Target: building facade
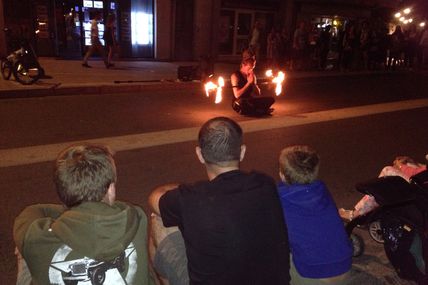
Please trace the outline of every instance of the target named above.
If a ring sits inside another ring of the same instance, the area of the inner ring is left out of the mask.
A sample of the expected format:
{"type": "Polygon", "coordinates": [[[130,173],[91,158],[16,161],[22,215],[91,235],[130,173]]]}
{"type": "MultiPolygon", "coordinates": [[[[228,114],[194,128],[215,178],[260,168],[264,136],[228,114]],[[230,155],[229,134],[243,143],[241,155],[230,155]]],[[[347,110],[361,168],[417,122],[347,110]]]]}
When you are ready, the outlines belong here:
{"type": "MultiPolygon", "coordinates": [[[[123,58],[188,61],[197,60],[202,56],[209,56],[213,58],[226,60],[239,58],[242,49],[248,46],[255,23],[259,23],[261,28],[260,39],[262,55],[266,49],[265,45],[268,32],[274,27],[290,37],[299,21],[303,20],[315,26],[325,24],[336,25],[338,29],[348,21],[358,21],[369,18],[375,13],[387,16],[395,9],[406,4],[404,1],[335,0],[159,0],[0,0],[0,27],[6,26],[30,39],[35,47],[37,54],[41,56],[54,56],[64,58],[81,58],[90,43],[90,21],[98,11],[104,16],[99,25],[101,39],[104,29],[105,18],[112,13],[116,16],[116,33],[118,45],[118,55],[123,58]]],[[[0,32],[1,45],[0,52],[4,53],[5,34],[0,32]]]]}

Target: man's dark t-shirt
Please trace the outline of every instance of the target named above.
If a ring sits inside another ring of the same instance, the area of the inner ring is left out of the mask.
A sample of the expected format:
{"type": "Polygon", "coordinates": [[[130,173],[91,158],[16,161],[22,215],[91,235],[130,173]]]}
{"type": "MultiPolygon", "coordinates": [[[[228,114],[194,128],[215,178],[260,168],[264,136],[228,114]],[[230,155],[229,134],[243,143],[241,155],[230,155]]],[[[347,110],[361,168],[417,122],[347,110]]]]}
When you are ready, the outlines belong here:
{"type": "Polygon", "coordinates": [[[165,226],[178,226],[182,232],[186,247],[190,284],[289,284],[289,251],[287,233],[277,192],[275,183],[272,178],[256,172],[244,173],[238,170],[234,170],[220,175],[211,181],[198,182],[192,185],[181,185],[176,189],[169,191],[162,196],[159,203],[162,219],[165,226]]]}

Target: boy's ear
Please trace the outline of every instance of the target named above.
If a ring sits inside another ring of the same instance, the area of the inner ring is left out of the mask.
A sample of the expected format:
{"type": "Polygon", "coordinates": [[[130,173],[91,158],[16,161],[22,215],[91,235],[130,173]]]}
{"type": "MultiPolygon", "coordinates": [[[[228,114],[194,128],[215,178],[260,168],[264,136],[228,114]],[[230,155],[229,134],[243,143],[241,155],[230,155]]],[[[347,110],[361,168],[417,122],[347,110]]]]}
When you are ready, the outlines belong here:
{"type": "Polygon", "coordinates": [[[111,206],[114,204],[116,197],[116,191],[115,184],[113,181],[109,186],[109,187],[105,196],[104,197],[103,201],[111,206]]]}
{"type": "Polygon", "coordinates": [[[197,156],[199,160],[202,164],[205,164],[205,159],[204,159],[202,154],[201,149],[198,145],[195,150],[197,156]]]}
{"type": "Polygon", "coordinates": [[[284,182],[286,181],[285,178],[284,174],[280,171],[279,174],[281,181],[284,182]]]}

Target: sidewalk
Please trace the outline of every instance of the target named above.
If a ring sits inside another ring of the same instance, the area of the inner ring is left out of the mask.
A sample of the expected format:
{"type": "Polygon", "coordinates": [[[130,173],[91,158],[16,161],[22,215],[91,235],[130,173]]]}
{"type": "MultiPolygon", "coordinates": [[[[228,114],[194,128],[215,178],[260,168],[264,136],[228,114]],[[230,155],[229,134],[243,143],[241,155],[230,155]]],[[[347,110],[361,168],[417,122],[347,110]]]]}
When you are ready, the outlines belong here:
{"type": "MultiPolygon", "coordinates": [[[[197,62],[169,62],[147,61],[115,61],[115,67],[106,70],[102,61],[98,60],[89,62],[92,68],[82,68],[80,60],[59,60],[52,58],[40,58],[40,63],[45,70],[46,74],[52,77],[51,79],[41,79],[34,84],[25,86],[15,81],[12,75],[11,80],[5,81],[0,76],[0,99],[59,95],[84,94],[120,93],[127,92],[138,92],[148,90],[153,90],[160,87],[165,88],[165,85],[170,85],[170,88],[181,88],[194,87],[201,83],[198,81],[182,82],[177,79],[177,68],[181,65],[197,65],[197,62]]],[[[301,78],[327,76],[339,76],[361,74],[367,74],[367,71],[342,73],[337,71],[325,71],[321,72],[313,71],[286,73],[287,78],[301,78]]],[[[214,69],[215,76],[223,76],[225,80],[228,80],[231,73],[239,68],[239,63],[216,63],[214,69]]],[[[259,79],[264,77],[264,70],[255,68],[259,79]]]]}

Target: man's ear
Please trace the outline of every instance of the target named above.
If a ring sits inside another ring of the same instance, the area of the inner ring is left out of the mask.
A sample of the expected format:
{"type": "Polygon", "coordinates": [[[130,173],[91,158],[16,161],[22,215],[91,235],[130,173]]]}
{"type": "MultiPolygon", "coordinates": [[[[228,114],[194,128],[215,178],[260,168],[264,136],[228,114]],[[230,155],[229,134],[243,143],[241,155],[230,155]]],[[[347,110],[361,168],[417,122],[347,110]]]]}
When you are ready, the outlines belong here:
{"type": "Polygon", "coordinates": [[[240,160],[241,161],[244,159],[246,151],[246,145],[244,144],[242,145],[241,145],[240,160]]]}
{"type": "Polygon", "coordinates": [[[202,154],[201,149],[198,145],[195,150],[196,152],[196,154],[199,160],[202,164],[205,164],[205,159],[204,159],[202,154]]]}

